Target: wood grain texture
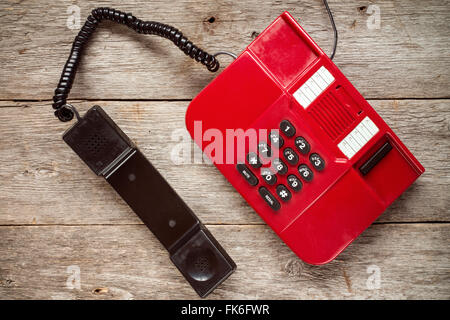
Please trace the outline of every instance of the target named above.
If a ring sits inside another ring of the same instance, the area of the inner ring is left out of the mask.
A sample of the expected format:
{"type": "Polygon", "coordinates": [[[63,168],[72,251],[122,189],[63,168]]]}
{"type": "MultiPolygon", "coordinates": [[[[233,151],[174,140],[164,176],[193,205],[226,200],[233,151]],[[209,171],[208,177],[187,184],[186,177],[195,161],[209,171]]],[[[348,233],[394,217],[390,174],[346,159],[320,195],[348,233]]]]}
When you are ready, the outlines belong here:
{"type": "MultiPolygon", "coordinates": [[[[0,178],[2,182],[0,189],[0,224],[120,224],[141,223],[137,217],[103,179],[96,176],[89,169],[61,139],[62,132],[70,125],[61,123],[55,119],[48,103],[30,103],[0,102],[0,136],[4,137],[0,141],[0,178]]],[[[76,103],[82,112],[95,103],[103,106],[111,116],[135,142],[180,195],[206,224],[259,224],[263,222],[212,164],[174,164],[173,157],[184,133],[187,149],[191,148],[191,140],[184,127],[184,115],[188,102],[157,102],[96,101],[76,103]]],[[[384,222],[405,222],[448,221],[450,173],[450,109],[448,100],[419,100],[383,101],[369,101],[406,144],[426,168],[426,173],[377,221],[384,222]]]]}
{"type": "MultiPolygon", "coordinates": [[[[329,2],[335,16],[340,38],[336,63],[366,98],[439,98],[448,97],[450,58],[449,50],[450,16],[448,1],[435,0],[424,3],[420,0],[406,1],[385,0],[374,3],[380,8],[380,29],[368,29],[368,2],[346,0],[329,2]]],[[[82,99],[190,99],[215,77],[199,65],[194,63],[166,40],[151,36],[138,35],[125,27],[106,22],[92,38],[80,67],[71,97],[82,99]]],[[[108,6],[131,12],[144,19],[160,21],[174,25],[202,47],[213,53],[220,50],[229,50],[239,53],[272,21],[285,10],[289,10],[324,50],[330,51],[332,40],[331,26],[321,1],[261,1],[257,0],[237,1],[226,0],[212,1],[183,0],[179,1],[155,1],[129,0],[126,5],[117,0],[101,0],[94,3],[78,0],[82,24],[94,6],[108,6]],[[211,17],[215,18],[213,23],[208,22],[211,17]]],[[[0,2],[0,60],[2,64],[2,75],[0,79],[0,99],[50,99],[70,50],[71,44],[78,30],[71,30],[66,26],[69,15],[67,11],[74,1],[27,0],[19,1],[8,0],[0,2]],[[27,90],[16,90],[22,86],[27,90]]],[[[220,58],[225,66],[230,61],[220,58]]]]}
{"type": "MultiPolygon", "coordinates": [[[[82,113],[94,104],[100,104],[134,141],[222,244],[238,265],[238,270],[211,295],[209,299],[300,299],[413,298],[450,299],[450,156],[450,103],[448,90],[450,82],[450,20],[449,1],[381,0],[375,2],[330,0],[340,37],[335,63],[370,102],[427,170],[396,202],[337,259],[326,266],[314,267],[302,263],[265,224],[211,164],[174,164],[172,160],[183,137],[190,151],[195,150],[185,129],[184,116],[189,101],[216,76],[190,60],[165,39],[136,34],[124,27],[105,22],[95,33],[80,66],[71,97],[82,113]],[[381,29],[367,28],[368,8],[372,3],[380,8],[381,29]],[[374,269],[380,271],[380,288],[370,289],[374,269]]],[[[68,6],[75,4],[81,8],[81,24],[94,6],[108,6],[132,12],[140,18],[174,24],[197,44],[211,52],[225,49],[238,53],[280,13],[287,9],[328,53],[332,42],[331,26],[321,1],[195,1],[131,0],[124,4],[117,0],[84,1],[6,0],[0,2],[0,59],[1,63],[0,96],[0,299],[196,299],[197,295],[170,262],[167,253],[136,216],[103,179],[95,176],[60,138],[70,124],[62,124],[53,117],[49,101],[77,31],[66,28],[68,6]],[[70,266],[80,267],[81,290],[67,288],[70,266]]],[[[220,58],[225,66],[229,58],[220,58]]]]}
{"type": "MultiPolygon", "coordinates": [[[[404,225],[377,225],[370,228],[336,260],[325,266],[316,267],[303,264],[277,237],[267,226],[211,226],[210,230],[235,260],[238,266],[237,271],[208,297],[212,299],[343,299],[390,298],[403,299],[414,298],[449,299],[450,262],[449,255],[450,231],[449,224],[408,224],[404,225]],[[378,290],[370,277],[379,270],[380,281],[378,290]]],[[[0,294],[0,298],[47,299],[197,299],[196,294],[170,262],[166,252],[145,226],[75,226],[19,227],[0,227],[1,242],[0,249],[0,294]],[[80,267],[80,290],[67,288],[66,283],[72,273],[69,268],[80,267]]]]}

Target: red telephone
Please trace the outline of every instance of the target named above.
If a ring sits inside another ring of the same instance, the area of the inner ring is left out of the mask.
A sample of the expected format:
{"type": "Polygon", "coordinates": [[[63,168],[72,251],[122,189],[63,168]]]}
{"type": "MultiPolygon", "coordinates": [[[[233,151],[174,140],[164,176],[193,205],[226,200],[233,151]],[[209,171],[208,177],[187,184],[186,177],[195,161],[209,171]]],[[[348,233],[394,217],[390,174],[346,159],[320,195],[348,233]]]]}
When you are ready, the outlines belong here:
{"type": "Polygon", "coordinates": [[[424,168],[415,158],[383,120],[289,13],[285,12],[279,17],[246,48],[242,54],[215,79],[191,102],[186,115],[187,129],[198,145],[213,161],[220,171],[264,220],[303,261],[312,264],[323,264],[332,260],[342,251],[424,172],[424,168]],[[224,136],[234,131],[248,132],[252,129],[259,133],[256,143],[246,142],[252,140],[251,134],[245,135],[240,144],[226,143],[221,147],[212,148],[203,142],[211,138],[211,130],[224,136]],[[220,161],[220,156],[224,157],[232,161],[220,161]]]}

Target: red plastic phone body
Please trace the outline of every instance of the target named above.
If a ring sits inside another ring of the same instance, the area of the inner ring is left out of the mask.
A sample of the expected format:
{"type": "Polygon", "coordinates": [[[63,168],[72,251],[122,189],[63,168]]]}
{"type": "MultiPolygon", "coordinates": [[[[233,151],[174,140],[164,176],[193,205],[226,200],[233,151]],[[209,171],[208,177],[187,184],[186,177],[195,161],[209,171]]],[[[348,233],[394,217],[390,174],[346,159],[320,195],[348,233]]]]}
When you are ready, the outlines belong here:
{"type": "MultiPolygon", "coordinates": [[[[424,169],[389,127],[320,48],[291,16],[288,12],[284,12],[242,52],[240,56],[206,87],[199,94],[191,103],[186,114],[186,126],[191,135],[204,152],[211,158],[217,155],[218,150],[211,151],[203,135],[209,128],[225,134],[227,129],[278,129],[281,120],[288,120],[297,130],[293,138],[283,137],[285,142],[282,148],[290,147],[295,151],[294,138],[301,135],[309,142],[312,151],[320,154],[326,165],[323,171],[312,170],[315,176],[311,182],[303,182],[303,188],[297,192],[292,192],[292,198],[286,203],[277,198],[275,187],[279,184],[286,184],[286,176],[291,173],[300,176],[296,166],[289,166],[288,174],[277,175],[278,181],[273,187],[265,184],[258,170],[248,166],[259,180],[258,186],[251,186],[236,169],[236,162],[246,162],[245,158],[236,158],[234,163],[214,163],[220,171],[263,219],[300,258],[309,264],[324,264],[335,258],[423,173],[424,169]],[[360,169],[387,141],[393,148],[364,176],[360,169]],[[281,202],[281,208],[276,212],[264,201],[258,191],[261,185],[265,187],[281,202]],[[308,81],[314,77],[317,84],[327,77],[320,71],[323,66],[331,74],[323,90],[308,81]],[[194,128],[195,121],[201,121],[201,128],[194,128]],[[362,133],[369,135],[360,142],[362,133]],[[317,74],[324,76],[319,80],[317,74]],[[368,125],[364,129],[362,122],[368,125]]],[[[231,153],[237,155],[236,146],[225,145],[223,149],[224,157],[231,153]]],[[[301,163],[305,163],[311,168],[309,156],[297,152],[301,163]]]]}

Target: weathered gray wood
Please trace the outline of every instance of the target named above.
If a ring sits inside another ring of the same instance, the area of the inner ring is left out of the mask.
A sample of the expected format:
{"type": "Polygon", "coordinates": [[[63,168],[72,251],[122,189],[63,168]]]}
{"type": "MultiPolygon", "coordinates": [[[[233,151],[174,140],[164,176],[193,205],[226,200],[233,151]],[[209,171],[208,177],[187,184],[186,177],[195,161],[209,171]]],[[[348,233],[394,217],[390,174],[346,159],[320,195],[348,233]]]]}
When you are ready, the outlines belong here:
{"type": "MultiPolygon", "coordinates": [[[[371,227],[335,261],[325,266],[310,266],[303,263],[265,226],[210,226],[212,232],[236,261],[238,268],[234,274],[210,295],[211,299],[343,299],[368,298],[391,299],[450,298],[449,278],[450,272],[449,239],[450,231],[449,224],[409,224],[405,225],[376,225],[371,227]],[[379,290],[369,277],[374,275],[374,270],[379,270],[380,280],[379,290]]],[[[171,263],[165,251],[144,225],[129,226],[100,226],[0,227],[0,258],[0,298],[45,299],[131,299],[161,299],[198,298],[194,292],[171,263]],[[81,290],[67,288],[66,281],[73,272],[67,273],[69,266],[79,266],[81,290]]]]}
{"type": "MultiPolygon", "coordinates": [[[[184,56],[166,40],[136,34],[124,27],[105,23],[93,37],[79,70],[71,97],[77,99],[106,99],[122,101],[81,101],[77,104],[82,112],[95,103],[102,105],[168,180],[224,246],[237,263],[238,271],[211,295],[211,299],[227,299],[424,298],[450,299],[449,187],[450,183],[450,108],[448,99],[450,56],[450,14],[448,1],[403,1],[387,0],[374,2],[381,10],[381,29],[370,30],[366,25],[368,3],[329,0],[339,29],[340,41],[335,62],[377,110],[427,169],[426,173],[336,260],[326,266],[316,267],[303,264],[261,220],[212,165],[173,165],[167,157],[178,142],[171,138],[184,131],[184,114],[189,100],[216,76],[184,56]],[[366,285],[373,266],[381,271],[381,288],[372,290],[366,285]]],[[[0,59],[2,66],[0,83],[0,166],[0,298],[90,299],[151,298],[155,299],[198,298],[171,263],[165,251],[135,215],[101,178],[96,178],[60,138],[69,124],[62,124],[52,116],[50,102],[13,102],[50,99],[77,30],[66,28],[67,9],[72,3],[81,6],[81,24],[94,6],[109,6],[132,12],[139,17],[173,24],[198,44],[211,52],[226,49],[238,53],[282,11],[289,10],[325,51],[330,51],[333,36],[322,1],[205,1],[182,0],[174,2],[131,0],[125,5],[117,0],[103,0],[95,2],[10,0],[0,2],[0,59]],[[81,290],[66,288],[69,266],[79,266],[81,271],[81,290]]],[[[227,65],[228,58],[220,58],[227,65]]]]}
{"type": "MultiPolygon", "coordinates": [[[[424,98],[448,97],[450,57],[449,52],[450,14],[447,1],[400,1],[388,0],[375,2],[380,8],[381,28],[372,30],[367,27],[367,2],[344,1],[329,1],[334,12],[340,38],[336,63],[367,98],[403,98],[407,97],[424,98]]],[[[214,76],[187,58],[165,39],[135,34],[125,27],[109,24],[99,28],[87,50],[74,85],[72,97],[77,98],[110,99],[170,99],[193,98],[214,76]]],[[[109,6],[132,12],[142,18],[174,24],[194,41],[211,52],[226,49],[238,53],[282,11],[289,10],[312,36],[326,51],[330,51],[332,35],[329,19],[321,1],[303,1],[277,2],[256,0],[240,1],[198,1],[194,0],[172,1],[131,1],[104,0],[95,2],[75,2],[81,7],[81,24],[94,5],[109,6]],[[216,20],[212,23],[208,22],[211,16],[216,20]]],[[[0,79],[0,99],[50,99],[77,31],[66,28],[67,10],[74,1],[29,1],[1,1],[0,6],[0,60],[2,64],[2,75],[0,79]]],[[[226,57],[221,59],[225,65],[229,62],[226,57]]]]}
{"type": "MultiPolygon", "coordinates": [[[[0,179],[0,224],[92,224],[141,223],[135,215],[103,179],[96,177],[61,139],[61,135],[70,124],[64,124],[55,119],[48,103],[30,103],[0,102],[0,179]]],[[[172,139],[173,133],[184,132],[184,115],[188,102],[133,102],[100,101],[77,103],[82,113],[93,104],[101,104],[147,156],[204,222],[212,224],[253,224],[264,223],[260,219],[226,180],[213,166],[205,164],[192,164],[174,165],[170,157],[172,150],[180,142],[172,139]]],[[[449,199],[450,165],[449,161],[450,147],[449,131],[450,111],[448,100],[370,101],[373,105],[423,164],[427,171],[378,221],[393,222],[449,221],[449,199]]]]}

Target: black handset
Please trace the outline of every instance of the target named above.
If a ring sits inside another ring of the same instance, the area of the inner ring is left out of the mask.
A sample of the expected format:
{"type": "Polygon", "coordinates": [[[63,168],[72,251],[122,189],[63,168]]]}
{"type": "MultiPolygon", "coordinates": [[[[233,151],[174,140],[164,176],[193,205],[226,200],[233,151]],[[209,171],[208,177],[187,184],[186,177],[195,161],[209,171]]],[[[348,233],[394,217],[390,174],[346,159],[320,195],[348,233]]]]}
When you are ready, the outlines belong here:
{"type": "Polygon", "coordinates": [[[142,220],[169,252],[171,260],[198,294],[202,297],[206,296],[232,273],[236,268],[235,263],[191,210],[126,135],[105,112],[100,106],[94,106],[69,129],[63,134],[63,139],[96,174],[105,178],[108,182],[142,220]]]}

